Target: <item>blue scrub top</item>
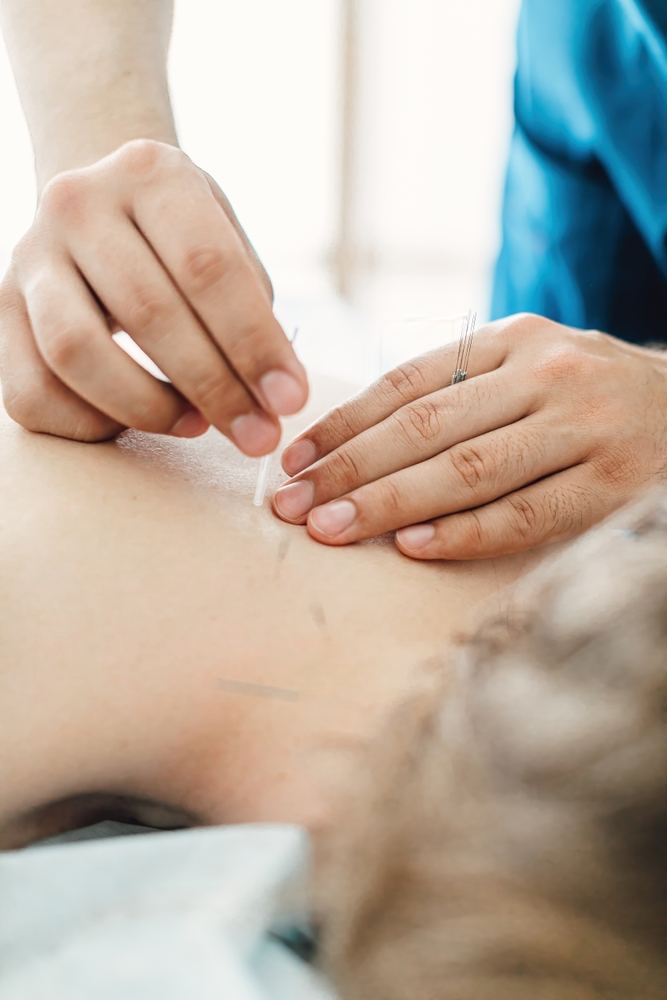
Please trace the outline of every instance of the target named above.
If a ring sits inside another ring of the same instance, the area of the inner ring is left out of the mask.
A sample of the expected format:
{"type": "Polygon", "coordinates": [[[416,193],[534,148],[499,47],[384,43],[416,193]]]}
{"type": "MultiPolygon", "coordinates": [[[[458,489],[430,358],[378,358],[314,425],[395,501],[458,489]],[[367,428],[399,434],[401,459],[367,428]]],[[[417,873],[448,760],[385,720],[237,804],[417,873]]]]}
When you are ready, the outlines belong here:
{"type": "Polygon", "coordinates": [[[516,126],[512,142],[503,207],[503,243],[495,274],[492,308],[494,318],[527,310],[579,328],[596,328],[634,342],[667,341],[667,0],[524,0],[519,25],[515,106],[516,126]]]}

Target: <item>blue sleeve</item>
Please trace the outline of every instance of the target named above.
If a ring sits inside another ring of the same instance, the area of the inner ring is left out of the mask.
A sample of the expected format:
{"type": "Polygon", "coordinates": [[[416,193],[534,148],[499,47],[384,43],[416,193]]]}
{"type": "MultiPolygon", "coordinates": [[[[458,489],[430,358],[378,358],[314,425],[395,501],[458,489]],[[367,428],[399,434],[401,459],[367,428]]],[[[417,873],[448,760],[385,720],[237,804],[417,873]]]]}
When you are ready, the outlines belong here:
{"type": "Polygon", "coordinates": [[[519,27],[515,104],[516,126],[511,148],[503,209],[503,243],[495,274],[492,310],[494,316],[529,310],[577,327],[595,327],[632,341],[667,340],[667,49],[664,32],[667,27],[667,10],[661,0],[647,0],[643,5],[631,0],[524,0],[519,27]]]}

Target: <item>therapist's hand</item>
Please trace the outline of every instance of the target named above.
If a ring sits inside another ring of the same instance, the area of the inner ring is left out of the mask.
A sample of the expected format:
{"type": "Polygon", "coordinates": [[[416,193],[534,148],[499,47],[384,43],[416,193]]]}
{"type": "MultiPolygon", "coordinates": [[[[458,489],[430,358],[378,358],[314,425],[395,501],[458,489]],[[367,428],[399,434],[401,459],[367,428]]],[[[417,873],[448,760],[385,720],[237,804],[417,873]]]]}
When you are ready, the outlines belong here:
{"type": "Polygon", "coordinates": [[[392,371],[360,395],[327,414],[296,439],[283,453],[283,468],[295,478],[276,492],[273,509],[285,520],[306,524],[312,537],[325,544],[342,545],[399,528],[395,542],[403,553],[418,559],[469,559],[497,556],[572,537],[613,511],[645,486],[667,474],[667,358],[660,353],[633,346],[603,334],[570,329],[530,314],[494,323],[478,331],[473,344],[468,381],[450,386],[458,345],[436,350],[392,371]]]}
{"type": "Polygon", "coordinates": [[[28,429],[89,441],[107,438],[126,427],[186,437],[198,436],[212,423],[248,455],[259,456],[276,448],[280,434],[278,416],[298,412],[307,398],[307,378],[273,312],[270,283],[219,187],[176,147],[155,141],[137,139],[91,166],[58,174],[43,191],[33,225],[17,247],[0,292],[0,374],[5,407],[11,416],[28,429]],[[171,386],[152,377],[124,353],[110,337],[123,328],[170,379],[171,386]]]}

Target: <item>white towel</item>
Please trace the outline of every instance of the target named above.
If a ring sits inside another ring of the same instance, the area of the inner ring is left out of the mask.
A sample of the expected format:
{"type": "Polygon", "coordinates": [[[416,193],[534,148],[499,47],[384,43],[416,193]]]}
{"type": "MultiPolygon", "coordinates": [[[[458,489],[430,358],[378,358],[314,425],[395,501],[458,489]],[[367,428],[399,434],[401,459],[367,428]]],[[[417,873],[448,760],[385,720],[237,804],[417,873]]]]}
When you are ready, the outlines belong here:
{"type": "Polygon", "coordinates": [[[304,917],[305,883],[308,866],[308,837],[301,828],[276,825],[248,825],[191,830],[54,845],[0,855],[0,1000],[318,1000],[334,1000],[333,995],[316,972],[270,933],[272,927],[297,922],[304,917]]]}

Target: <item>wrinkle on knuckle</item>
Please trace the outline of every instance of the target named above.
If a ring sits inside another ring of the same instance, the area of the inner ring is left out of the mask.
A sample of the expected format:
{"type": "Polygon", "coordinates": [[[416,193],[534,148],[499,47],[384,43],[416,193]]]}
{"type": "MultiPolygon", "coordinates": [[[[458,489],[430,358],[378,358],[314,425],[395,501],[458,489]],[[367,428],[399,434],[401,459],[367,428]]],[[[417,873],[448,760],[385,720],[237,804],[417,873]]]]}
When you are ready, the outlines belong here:
{"type": "Polygon", "coordinates": [[[382,491],[381,495],[382,501],[382,507],[385,513],[391,518],[403,515],[405,504],[405,499],[402,493],[396,484],[391,478],[387,478],[382,483],[382,491]]]}
{"type": "Polygon", "coordinates": [[[360,464],[351,450],[342,448],[332,456],[329,463],[327,479],[338,486],[342,486],[346,491],[351,488],[365,481],[365,477],[360,464]]]}
{"type": "Polygon", "coordinates": [[[468,443],[457,445],[450,449],[449,456],[451,464],[459,479],[466,488],[474,490],[483,482],[489,478],[490,468],[489,459],[479,450],[472,445],[468,443]]]}
{"type": "Polygon", "coordinates": [[[423,369],[416,360],[403,363],[393,370],[385,374],[382,379],[383,387],[387,393],[392,398],[397,395],[403,400],[411,400],[425,394],[428,390],[426,375],[423,369]]]}
{"type": "Polygon", "coordinates": [[[511,495],[505,499],[512,509],[512,529],[517,530],[522,540],[546,542],[553,538],[571,537],[586,529],[590,519],[591,507],[590,490],[563,485],[552,490],[538,500],[533,501],[528,496],[521,494],[511,495]]]}
{"type": "Polygon", "coordinates": [[[407,406],[396,415],[399,425],[403,427],[409,440],[413,439],[416,434],[419,439],[425,442],[431,442],[438,439],[441,435],[442,429],[442,416],[436,404],[427,399],[423,398],[407,406]]]}
{"type": "Polygon", "coordinates": [[[226,253],[217,247],[203,245],[192,248],[185,253],[182,263],[183,276],[189,291],[195,295],[206,293],[219,286],[224,279],[237,267],[236,255],[232,253],[226,253]]]}
{"type": "Polygon", "coordinates": [[[515,494],[507,497],[507,502],[512,511],[512,525],[524,539],[533,536],[538,532],[543,521],[543,515],[538,509],[525,495],[515,494]]]}
{"type": "Polygon", "coordinates": [[[546,533],[546,537],[563,534],[570,535],[578,534],[587,527],[591,508],[591,498],[587,491],[583,489],[574,490],[570,489],[566,490],[562,489],[555,492],[550,498],[550,508],[552,528],[546,533]]]}
{"type": "Polygon", "coordinates": [[[354,404],[349,402],[331,410],[326,417],[326,425],[322,426],[322,437],[328,443],[344,442],[355,436],[358,432],[359,428],[358,414],[354,404]]]}
{"type": "Polygon", "coordinates": [[[450,523],[448,529],[444,532],[441,544],[444,557],[452,558],[464,558],[476,554],[483,547],[485,540],[483,525],[479,515],[474,509],[458,514],[450,523]]]}
{"type": "Polygon", "coordinates": [[[645,470],[635,443],[625,443],[619,442],[612,447],[607,447],[596,455],[593,463],[598,476],[605,484],[623,487],[637,485],[643,483],[646,477],[645,470]]]}
{"type": "Polygon", "coordinates": [[[546,499],[546,504],[548,511],[543,518],[543,524],[541,530],[542,538],[546,540],[555,536],[571,536],[579,533],[587,526],[588,518],[591,508],[591,500],[589,492],[583,488],[561,487],[550,492],[546,499]]]}

